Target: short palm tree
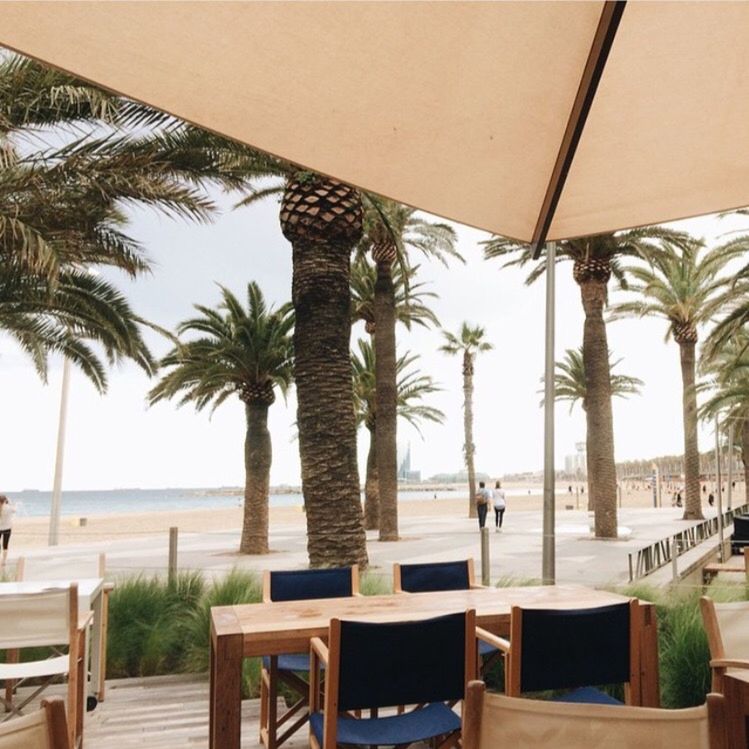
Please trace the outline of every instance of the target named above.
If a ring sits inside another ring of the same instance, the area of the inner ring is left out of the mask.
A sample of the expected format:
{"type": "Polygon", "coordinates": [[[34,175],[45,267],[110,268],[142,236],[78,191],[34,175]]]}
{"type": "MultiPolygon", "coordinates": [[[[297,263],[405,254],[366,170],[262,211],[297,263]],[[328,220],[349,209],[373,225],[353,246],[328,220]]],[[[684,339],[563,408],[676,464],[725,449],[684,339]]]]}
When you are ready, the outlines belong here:
{"type": "MultiPolygon", "coordinates": [[[[578,401],[584,410],[587,410],[587,391],[583,358],[583,348],[574,349],[566,349],[564,358],[556,363],[555,382],[555,401],[570,401],[570,411],[578,401]]],[[[619,359],[608,364],[611,374],[611,397],[627,397],[640,394],[640,389],[644,384],[642,380],[633,376],[614,374],[613,370],[623,359],[619,359]]],[[[612,355],[609,351],[609,361],[612,355]]]]}
{"type": "Polygon", "coordinates": [[[222,302],[216,310],[196,304],[200,316],[185,321],[176,328],[179,337],[199,333],[199,338],[179,342],[161,361],[160,366],[169,370],[149,393],[150,404],[180,396],[179,406],[191,402],[198,411],[210,404],[213,411],[233,394],[244,403],[246,417],[244,518],[240,546],[240,553],[263,554],[268,552],[268,499],[272,449],[267,423],[269,407],[274,403],[276,386],[285,394],[292,380],[292,348],[291,333],[293,318],[289,304],[275,310],[267,306],[260,288],[255,282],[248,284],[246,309],[230,291],[222,287],[222,302]]]}
{"type": "Polygon", "coordinates": [[[443,332],[446,343],[439,350],[449,355],[460,355],[462,359],[462,365],[464,400],[464,458],[468,474],[469,486],[469,517],[476,516],[475,498],[476,494],[475,467],[474,462],[475,448],[473,437],[473,382],[475,359],[479,353],[488,351],[493,348],[492,344],[485,340],[486,330],[479,326],[471,326],[468,322],[463,322],[457,335],[448,331],[443,332]]]}
{"type": "Polygon", "coordinates": [[[711,320],[722,304],[721,294],[728,281],[721,274],[727,263],[736,256],[737,249],[727,250],[724,245],[705,251],[703,242],[694,239],[681,243],[680,249],[668,244],[650,254],[648,264],[629,267],[626,272],[633,280],[627,289],[641,298],[616,305],[613,309],[615,316],[633,315],[661,317],[669,323],[665,340],[672,337],[679,347],[683,390],[682,395],[684,442],[685,488],[685,519],[702,519],[702,514],[699,472],[699,452],[697,432],[696,349],[699,327],[711,320]]]}
{"type": "MultiPolygon", "coordinates": [[[[602,538],[617,537],[617,492],[607,335],[603,311],[608,302],[608,282],[612,275],[620,281],[625,280],[621,262],[622,258],[646,256],[663,242],[680,243],[686,236],[657,226],[557,242],[557,262],[572,261],[573,277],[579,287],[585,315],[583,339],[583,357],[586,376],[588,408],[586,412],[589,496],[595,512],[595,536],[602,538]]],[[[486,258],[510,258],[506,265],[524,267],[534,262],[529,246],[499,237],[495,237],[485,243],[486,258]]],[[[530,284],[542,276],[546,266],[546,259],[541,259],[531,269],[526,282],[530,284]]]]}
{"type": "MultiPolygon", "coordinates": [[[[358,340],[359,352],[352,355],[354,378],[354,390],[358,424],[364,424],[370,435],[370,444],[368,453],[365,486],[365,518],[372,523],[372,528],[378,528],[379,500],[379,488],[377,473],[376,448],[377,414],[375,375],[376,370],[374,346],[368,341],[358,340]]],[[[397,379],[397,407],[398,417],[406,420],[418,430],[421,422],[426,421],[442,423],[445,415],[438,409],[423,403],[424,397],[439,390],[430,377],[410,368],[418,359],[417,355],[406,353],[398,358],[396,363],[397,379]]]]}
{"type": "Polygon", "coordinates": [[[237,159],[237,170],[243,174],[248,195],[239,205],[245,205],[273,196],[281,195],[280,223],[282,232],[292,247],[292,299],[295,315],[294,344],[294,375],[297,397],[297,420],[303,491],[306,510],[309,561],[312,567],[343,566],[356,563],[365,568],[368,562],[360,498],[356,448],[356,431],[350,357],[351,312],[350,257],[363,232],[363,209],[360,191],[336,180],[311,172],[304,171],[272,157],[246,149],[244,157],[237,159]]]}

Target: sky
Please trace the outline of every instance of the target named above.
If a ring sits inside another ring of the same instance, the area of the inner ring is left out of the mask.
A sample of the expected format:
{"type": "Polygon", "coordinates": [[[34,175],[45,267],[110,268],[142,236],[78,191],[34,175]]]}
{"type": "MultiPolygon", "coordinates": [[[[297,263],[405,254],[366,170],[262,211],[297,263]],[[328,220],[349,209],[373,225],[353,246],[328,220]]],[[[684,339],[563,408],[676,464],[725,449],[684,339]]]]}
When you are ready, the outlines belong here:
{"type": "MultiPolygon", "coordinates": [[[[134,365],[122,364],[110,371],[109,391],[101,397],[81,373],[72,372],[63,480],[64,490],[86,489],[238,486],[243,484],[244,409],[239,399],[229,399],[212,415],[166,401],[149,408],[144,397],[153,383],[134,365]]],[[[431,261],[422,262],[418,278],[439,296],[432,305],[444,329],[456,331],[464,320],[484,326],[494,349],[478,357],[475,373],[475,436],[477,469],[494,476],[541,469],[543,457],[543,419],[539,393],[544,351],[544,281],[526,287],[524,271],[502,268],[499,260],[484,261],[481,242],[489,237],[484,232],[456,225],[465,266],[452,261],[447,269],[431,261]]],[[[144,244],[153,263],[153,273],[133,281],[112,270],[103,274],[125,292],[138,314],[169,329],[192,314],[192,304],[216,305],[221,284],[242,295],[249,280],[258,281],[268,300],[278,305],[291,299],[291,248],[280,232],[276,201],[234,210],[230,199],[217,195],[222,211],[212,224],[202,225],[171,219],[147,209],[132,211],[130,233],[144,244]]],[[[617,371],[646,381],[641,396],[614,402],[616,459],[625,460],[682,452],[681,389],[678,347],[663,340],[668,324],[655,318],[615,321],[608,325],[609,343],[614,356],[623,360],[617,371]]],[[[52,358],[48,384],[43,384],[23,352],[8,337],[0,337],[0,491],[49,490],[53,480],[62,369],[61,359],[52,358]]],[[[418,366],[443,388],[428,401],[446,414],[444,425],[424,424],[421,437],[405,423],[399,425],[399,445],[411,444],[412,466],[425,476],[461,470],[463,435],[461,362],[438,351],[443,333],[416,327],[411,332],[398,328],[398,350],[419,354],[418,366]]],[[[281,397],[271,409],[269,421],[274,451],[271,484],[300,484],[300,469],[294,423],[296,406],[293,390],[285,404],[281,397]]],[[[557,359],[582,343],[583,315],[578,289],[571,276],[571,264],[561,264],[557,273],[557,359]]],[[[556,406],[556,466],[561,469],[576,443],[586,437],[582,410],[562,403],[556,406]]],[[[749,219],[707,217],[673,224],[713,243],[729,232],[749,230],[749,219]]],[[[157,356],[169,349],[164,339],[149,330],[146,336],[157,356]]],[[[359,468],[363,478],[368,437],[363,429],[359,434],[359,468]]],[[[711,447],[711,429],[700,428],[701,450],[711,447]]],[[[362,322],[353,328],[352,339],[365,336],[362,322]]],[[[611,301],[625,298],[622,292],[612,291],[611,301]]]]}

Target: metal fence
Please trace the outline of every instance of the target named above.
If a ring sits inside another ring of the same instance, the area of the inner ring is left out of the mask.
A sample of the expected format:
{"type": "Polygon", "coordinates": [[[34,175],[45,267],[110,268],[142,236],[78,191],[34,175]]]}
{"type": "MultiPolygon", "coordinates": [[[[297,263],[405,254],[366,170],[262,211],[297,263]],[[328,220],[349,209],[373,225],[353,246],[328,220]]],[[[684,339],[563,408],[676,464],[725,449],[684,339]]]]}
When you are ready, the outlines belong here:
{"type": "MultiPolygon", "coordinates": [[[[677,558],[709,538],[717,534],[719,529],[719,517],[715,516],[696,524],[677,533],[659,540],[628,555],[629,575],[630,582],[640,579],[665,566],[670,563],[674,563],[677,558]]],[[[723,527],[732,522],[735,515],[749,514],[749,504],[745,504],[739,507],[723,512],[723,527]]]]}

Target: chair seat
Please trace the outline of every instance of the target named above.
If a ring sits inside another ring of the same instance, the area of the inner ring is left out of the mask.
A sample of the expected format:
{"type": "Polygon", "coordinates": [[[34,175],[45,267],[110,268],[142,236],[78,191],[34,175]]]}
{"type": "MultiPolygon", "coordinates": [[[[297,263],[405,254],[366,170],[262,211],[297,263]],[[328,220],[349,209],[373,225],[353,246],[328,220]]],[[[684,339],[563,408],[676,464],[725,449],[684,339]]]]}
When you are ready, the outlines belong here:
{"type": "Polygon", "coordinates": [[[484,656],[491,655],[495,653],[499,652],[499,649],[488,643],[482,640],[478,640],[478,652],[479,656],[484,656]]]}
{"type": "Polygon", "coordinates": [[[70,660],[68,655],[64,655],[44,660],[21,663],[0,663],[0,681],[8,679],[24,679],[66,674],[68,673],[70,660]]]}
{"type": "Polygon", "coordinates": [[[621,701],[617,700],[601,690],[594,687],[582,687],[560,696],[554,697],[553,701],[573,703],[597,704],[612,705],[624,705],[621,701]]]}
{"type": "MultiPolygon", "coordinates": [[[[366,718],[358,719],[339,716],[337,726],[337,744],[366,745],[394,745],[405,744],[428,739],[460,730],[461,724],[460,717],[443,703],[432,703],[423,708],[406,713],[379,718],[366,718]]],[[[323,713],[317,712],[310,716],[311,728],[321,745],[323,740],[323,713]]]]}
{"type": "MultiPolygon", "coordinates": [[[[282,671],[287,671],[304,673],[310,671],[310,657],[309,653],[298,653],[294,654],[283,654],[278,656],[278,669],[282,671]]],[[[263,666],[266,670],[270,670],[270,656],[263,656],[262,660],[263,666]]],[[[324,670],[326,664],[321,664],[321,668],[324,670]]]]}

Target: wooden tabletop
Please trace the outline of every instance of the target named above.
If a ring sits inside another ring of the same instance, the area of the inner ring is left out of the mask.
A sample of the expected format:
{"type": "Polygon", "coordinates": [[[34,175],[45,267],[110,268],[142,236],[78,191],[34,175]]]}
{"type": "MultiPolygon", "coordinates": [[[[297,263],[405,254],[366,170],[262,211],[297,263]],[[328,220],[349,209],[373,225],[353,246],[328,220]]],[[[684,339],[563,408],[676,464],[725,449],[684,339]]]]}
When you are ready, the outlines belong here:
{"type": "Polygon", "coordinates": [[[629,598],[614,593],[571,585],[491,588],[431,593],[399,594],[239,605],[212,608],[212,637],[242,637],[244,656],[272,655],[306,650],[311,637],[327,635],[330,618],[380,622],[427,618],[474,608],[478,624],[495,632],[508,633],[511,606],[547,608],[585,608],[624,602],[629,598]]]}

